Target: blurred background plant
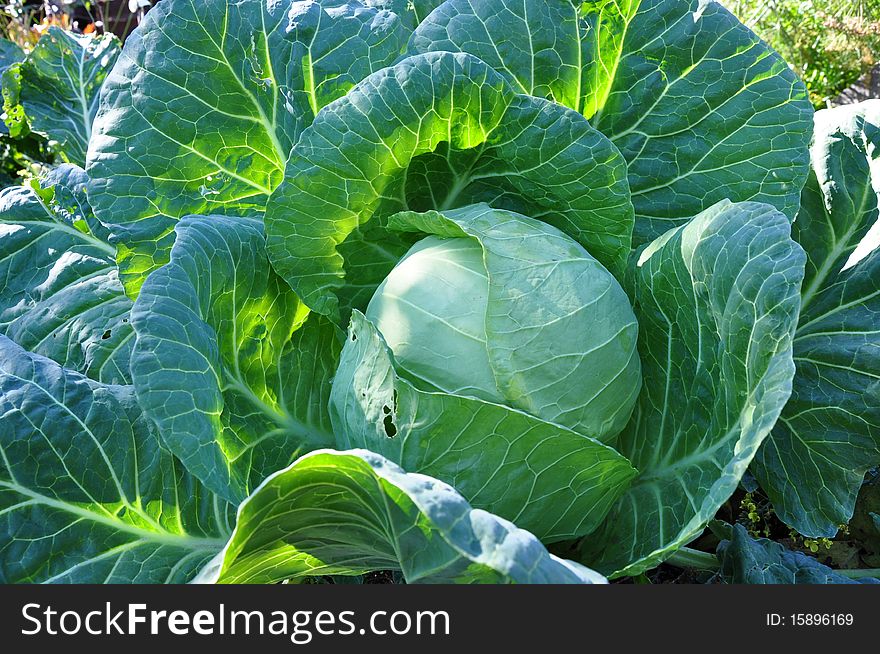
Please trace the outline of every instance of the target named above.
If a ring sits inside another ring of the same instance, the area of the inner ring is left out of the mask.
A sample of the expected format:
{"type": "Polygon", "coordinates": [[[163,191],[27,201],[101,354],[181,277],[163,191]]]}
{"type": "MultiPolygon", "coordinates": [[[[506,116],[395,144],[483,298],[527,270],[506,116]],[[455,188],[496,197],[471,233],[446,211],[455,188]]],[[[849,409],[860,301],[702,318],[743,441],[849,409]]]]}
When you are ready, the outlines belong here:
{"type": "Polygon", "coordinates": [[[26,49],[32,47],[49,26],[56,26],[86,34],[111,32],[124,39],[137,25],[154,0],[7,0],[0,10],[0,31],[3,37],[26,49]]]}
{"type": "Polygon", "coordinates": [[[736,15],[783,56],[806,82],[813,104],[819,109],[833,103],[846,90],[880,63],[880,0],[720,0],[736,15]]]}
{"type": "MultiPolygon", "coordinates": [[[[150,0],[8,0],[0,5],[0,76],[12,66],[23,60],[42,36],[52,27],[83,34],[100,35],[113,32],[122,40],[134,29],[154,2],[150,0]]],[[[55,156],[46,139],[30,130],[21,116],[7,116],[8,102],[0,121],[0,188],[37,176],[46,164],[54,163],[55,156]]],[[[4,101],[10,98],[9,88],[3,93],[4,101]]],[[[8,77],[4,83],[15,83],[8,77]]]]}

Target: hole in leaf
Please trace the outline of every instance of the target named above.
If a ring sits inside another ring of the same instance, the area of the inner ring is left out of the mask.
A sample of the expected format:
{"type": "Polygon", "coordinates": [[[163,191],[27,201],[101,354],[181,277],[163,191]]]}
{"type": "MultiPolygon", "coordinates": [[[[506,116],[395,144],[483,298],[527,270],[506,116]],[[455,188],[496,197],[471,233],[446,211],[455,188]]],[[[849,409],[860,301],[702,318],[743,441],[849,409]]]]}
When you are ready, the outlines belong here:
{"type": "Polygon", "coordinates": [[[102,340],[107,340],[111,337],[112,333],[110,329],[109,329],[104,332],[102,336],[102,340]]]}
{"type": "Polygon", "coordinates": [[[390,438],[394,438],[397,433],[397,429],[393,422],[393,416],[389,414],[384,417],[383,424],[386,435],[390,438]]]}

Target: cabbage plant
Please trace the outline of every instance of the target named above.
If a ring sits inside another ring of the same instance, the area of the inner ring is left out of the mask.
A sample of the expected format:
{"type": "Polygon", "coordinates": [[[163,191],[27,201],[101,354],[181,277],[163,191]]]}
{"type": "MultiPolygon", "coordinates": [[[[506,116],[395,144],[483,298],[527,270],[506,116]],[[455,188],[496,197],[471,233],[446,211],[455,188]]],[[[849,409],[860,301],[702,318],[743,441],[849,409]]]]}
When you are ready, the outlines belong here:
{"type": "MultiPolygon", "coordinates": [[[[0,190],[0,582],[271,582],[392,570],[409,582],[592,583],[651,570],[700,535],[750,469],[783,521],[807,536],[831,535],[850,518],[864,471],[880,463],[877,255],[867,235],[877,219],[879,111],[869,104],[813,114],[804,86],[776,53],[713,0],[162,0],[121,48],[84,37],[47,42],[8,70],[10,115],[49,136],[64,162],[24,186],[0,190]],[[44,112],[44,88],[62,111],[44,112]]],[[[738,541],[721,552],[725,571],[753,549],[738,541]]]]}

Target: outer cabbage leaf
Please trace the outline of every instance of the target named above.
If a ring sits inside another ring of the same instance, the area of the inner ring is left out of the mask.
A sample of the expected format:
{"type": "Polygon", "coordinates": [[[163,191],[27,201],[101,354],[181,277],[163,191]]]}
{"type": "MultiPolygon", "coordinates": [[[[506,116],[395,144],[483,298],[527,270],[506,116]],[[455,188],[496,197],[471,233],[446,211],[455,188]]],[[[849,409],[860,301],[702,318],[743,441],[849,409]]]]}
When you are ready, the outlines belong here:
{"type": "Polygon", "coordinates": [[[153,9],[126,42],[120,61],[108,78],[101,95],[101,109],[88,157],[95,210],[120,242],[120,268],[127,291],[134,296],[148,273],[168,261],[176,221],[187,215],[255,215],[262,212],[269,194],[280,183],[290,148],[321,107],[345,93],[355,82],[397,58],[408,35],[396,14],[363,6],[358,1],[166,0],[153,9]]]}
{"type": "Polygon", "coordinates": [[[129,360],[134,341],[129,319],[131,301],[125,297],[115,264],[116,249],[107,242],[108,235],[92,214],[83,192],[86,179],[82,170],[69,164],[54,168],[37,188],[13,187],[0,191],[0,332],[28,350],[49,357],[66,367],[106,383],[130,383],[129,360]]]}
{"type": "MultiPolygon", "coordinates": [[[[550,223],[573,237],[612,272],[621,270],[631,245],[632,215],[624,161],[613,145],[577,113],[542,99],[516,94],[502,76],[474,57],[460,54],[434,53],[408,58],[367,78],[341,99],[325,108],[306,131],[292,152],[283,184],[272,195],[266,217],[269,252],[275,267],[314,311],[336,317],[339,313],[338,292],[347,273],[340,246],[370,220],[380,220],[402,210],[451,209],[482,201],[550,223]]],[[[396,257],[378,263],[368,277],[377,286],[396,262],[396,257]]]]}
{"type": "Polygon", "coordinates": [[[54,149],[64,160],[81,166],[85,165],[86,153],[98,107],[99,92],[104,81],[119,56],[120,44],[114,35],[95,36],[79,35],[52,25],[23,61],[5,74],[16,76],[15,84],[8,85],[15,92],[6,95],[7,113],[22,112],[31,130],[55,142],[54,149]]]}
{"type": "Polygon", "coordinates": [[[166,446],[210,489],[236,504],[245,498],[267,475],[289,464],[299,450],[331,445],[334,441],[326,408],[342,338],[335,327],[317,315],[308,320],[308,310],[269,266],[260,221],[211,215],[180,220],[170,263],[149,277],[132,309],[132,322],[138,336],[131,367],[138,398],[147,416],[157,423],[166,446]]]}
{"type": "Polygon", "coordinates": [[[641,473],[611,511],[602,528],[582,542],[583,560],[603,572],[634,575],[654,566],[698,535],[736,488],[761,443],[770,432],[791,392],[793,375],[792,340],[800,305],[799,291],[805,268],[803,250],[791,239],[789,219],[766,204],[722,202],[643,249],[630,279],[630,295],[640,328],[639,345],[643,371],[643,389],[630,423],[618,441],[618,448],[641,473]]]}
{"type": "Polygon", "coordinates": [[[188,581],[221,548],[229,531],[229,508],[206,490],[160,445],[155,431],[139,410],[131,387],[101,385],[46,359],[29,353],[0,335],[0,582],[89,583],[151,583],[188,581]]]}
{"type": "Polygon", "coordinates": [[[326,450],[306,455],[286,469],[271,476],[240,507],[236,529],[224,552],[200,575],[199,581],[227,583],[271,583],[317,575],[358,575],[374,570],[400,570],[408,583],[606,583],[602,576],[578,564],[551,556],[536,537],[509,522],[470,506],[452,487],[424,475],[409,474],[381,456],[365,450],[342,452],[326,450]]]}
{"type": "MultiPolygon", "coordinates": [[[[589,27],[577,3],[566,0],[499,0],[453,0],[440,3],[435,11],[420,22],[411,38],[407,49],[412,53],[438,51],[467,52],[480,58],[508,78],[518,91],[525,94],[548,98],[578,111],[583,111],[585,95],[595,93],[587,74],[595,62],[584,41],[589,27]]],[[[625,10],[613,1],[606,2],[605,12],[625,10]]],[[[608,57],[619,56],[619,42],[617,49],[607,52],[608,57]]],[[[638,0],[627,4],[638,6],[638,0]]],[[[595,112],[587,112],[588,118],[595,112]]]]}
{"type": "Polygon", "coordinates": [[[82,168],[73,164],[60,164],[47,170],[40,179],[38,184],[31,184],[44,203],[57,218],[75,227],[78,231],[92,235],[104,242],[109,243],[110,234],[106,227],[98,220],[92,209],[87,196],[88,177],[82,168]]]}
{"type": "Polygon", "coordinates": [[[636,474],[629,462],[609,446],[561,426],[508,407],[463,396],[421,391],[395,373],[392,355],[378,331],[360,312],[354,312],[331,394],[330,410],[339,448],[369,448],[407,469],[441,479],[455,487],[472,505],[513,521],[548,543],[589,533],[594,529],[636,474]]]}
{"type": "Polygon", "coordinates": [[[814,558],[799,552],[794,552],[786,549],[780,544],[764,538],[753,539],[743,525],[733,525],[732,539],[720,542],[718,553],[721,563],[721,572],[726,582],[732,584],[880,584],[880,580],[867,578],[859,580],[850,579],[819,562],[814,558]]]}
{"type": "Polygon", "coordinates": [[[646,243],[721,200],[767,202],[793,218],[807,171],[811,108],[804,86],[781,58],[717,2],[709,0],[448,0],[422,22],[410,40],[411,53],[434,51],[468,52],[483,59],[524,93],[551,98],[586,115],[597,129],[609,137],[626,157],[636,216],[635,243],[646,243]]]}
{"type": "Polygon", "coordinates": [[[793,394],[771,436],[759,452],[753,470],[780,518],[803,534],[813,537],[832,537],[852,516],[856,499],[866,471],[880,464],[880,250],[868,251],[854,266],[847,263],[877,220],[880,185],[880,100],[817,113],[812,172],[803,194],[801,211],[793,227],[793,235],[808,254],[800,320],[794,343],[796,371],[793,394]]]}
{"type": "Polygon", "coordinates": [[[413,30],[438,6],[442,4],[443,0],[364,0],[364,4],[368,6],[392,11],[400,17],[409,32],[413,30]]]}

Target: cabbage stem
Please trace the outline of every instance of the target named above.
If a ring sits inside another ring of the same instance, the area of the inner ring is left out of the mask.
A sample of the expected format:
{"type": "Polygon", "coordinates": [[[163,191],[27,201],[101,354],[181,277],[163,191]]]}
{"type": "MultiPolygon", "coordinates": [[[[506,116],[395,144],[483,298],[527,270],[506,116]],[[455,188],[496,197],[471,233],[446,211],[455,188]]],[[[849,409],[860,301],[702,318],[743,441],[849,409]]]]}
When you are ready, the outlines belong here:
{"type": "Polygon", "coordinates": [[[682,547],[673,554],[665,563],[681,568],[690,568],[710,571],[715,572],[720,570],[720,563],[717,557],[713,554],[686,547],[682,547]]]}
{"type": "MultiPolygon", "coordinates": [[[[716,555],[687,547],[682,547],[669,558],[665,563],[681,568],[689,568],[716,572],[720,570],[720,563],[716,555]]],[[[875,578],[880,578],[880,568],[873,569],[834,569],[834,572],[850,579],[875,578]]]]}
{"type": "Polygon", "coordinates": [[[838,569],[834,572],[851,579],[874,578],[880,578],[880,568],[873,569],[838,569]]]}

